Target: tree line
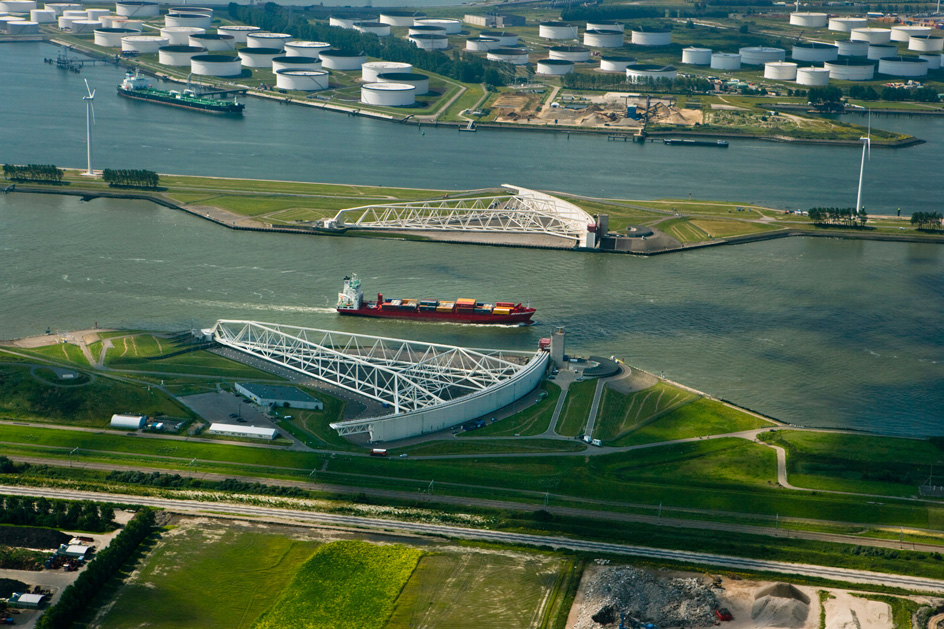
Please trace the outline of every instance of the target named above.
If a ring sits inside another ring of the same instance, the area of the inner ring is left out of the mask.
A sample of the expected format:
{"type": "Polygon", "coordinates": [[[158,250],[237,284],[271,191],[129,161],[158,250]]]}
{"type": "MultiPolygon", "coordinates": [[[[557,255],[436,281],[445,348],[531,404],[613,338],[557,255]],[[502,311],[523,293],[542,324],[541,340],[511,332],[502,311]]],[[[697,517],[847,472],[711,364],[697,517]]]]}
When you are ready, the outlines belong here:
{"type": "Polygon", "coordinates": [[[808,215],[811,221],[816,224],[825,225],[863,226],[867,223],[868,217],[864,209],[860,210],[856,215],[854,208],[819,207],[808,210],[808,215]]]}
{"type": "Polygon", "coordinates": [[[28,497],[4,496],[0,501],[0,524],[4,524],[99,532],[109,531],[113,529],[114,511],[112,507],[87,501],[74,501],[52,500],[42,497],[38,498],[28,497]]]}
{"type": "Polygon", "coordinates": [[[912,225],[919,229],[934,230],[940,230],[944,221],[944,217],[939,212],[935,211],[933,212],[917,212],[912,215],[910,220],[912,225]]]}
{"type": "Polygon", "coordinates": [[[112,541],[107,547],[97,554],[93,560],[82,570],[75,582],[64,590],[58,602],[44,613],[35,626],[39,629],[68,629],[79,619],[108,580],[113,577],[154,529],[155,519],[153,512],[144,506],[138,513],[112,541]]]}
{"type": "Polygon", "coordinates": [[[4,179],[19,180],[42,181],[61,182],[65,172],[54,165],[48,164],[37,164],[21,165],[3,164],[4,179]]]}
{"type": "Polygon", "coordinates": [[[156,472],[147,473],[131,470],[133,471],[113,471],[106,475],[106,480],[115,482],[159,487],[180,488],[203,488],[229,492],[298,497],[305,497],[309,494],[300,487],[267,485],[257,482],[247,482],[234,479],[227,479],[217,482],[183,477],[178,474],[171,474],[156,472]]]}
{"type": "Polygon", "coordinates": [[[849,87],[848,92],[849,97],[864,100],[880,100],[896,102],[904,101],[927,102],[940,102],[940,98],[937,90],[929,87],[923,87],[914,89],[886,86],[879,92],[873,86],[854,85],[849,87]]]}
{"type": "Polygon", "coordinates": [[[103,180],[112,187],[122,186],[126,186],[148,188],[156,188],[159,183],[159,177],[158,173],[148,170],[134,169],[103,169],[103,180]]]}
{"type": "Polygon", "coordinates": [[[338,28],[311,22],[305,17],[292,10],[270,2],[262,6],[244,6],[231,3],[227,6],[230,17],[246,24],[261,27],[264,31],[288,33],[301,40],[323,41],[342,51],[364,54],[387,61],[410,63],[415,68],[442,75],[466,83],[485,83],[492,86],[504,85],[503,75],[514,74],[513,68],[507,64],[489,61],[481,57],[461,54],[457,49],[448,54],[441,51],[426,51],[418,48],[406,39],[395,37],[381,38],[373,34],[338,28]]]}

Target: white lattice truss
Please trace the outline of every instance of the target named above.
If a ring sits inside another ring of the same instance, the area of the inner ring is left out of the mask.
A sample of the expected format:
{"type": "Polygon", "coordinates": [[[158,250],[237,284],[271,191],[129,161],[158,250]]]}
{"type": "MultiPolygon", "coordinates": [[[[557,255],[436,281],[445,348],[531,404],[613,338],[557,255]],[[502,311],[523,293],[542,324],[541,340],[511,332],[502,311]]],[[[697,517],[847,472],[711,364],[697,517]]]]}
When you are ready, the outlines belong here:
{"type": "Polygon", "coordinates": [[[570,240],[580,245],[585,244],[588,225],[594,223],[593,217],[577,206],[547,194],[514,186],[503,185],[518,192],[512,195],[431,200],[427,201],[371,205],[341,210],[332,221],[335,226],[403,231],[451,231],[534,234],[554,236],[570,240]]]}
{"type": "MultiPolygon", "coordinates": [[[[524,368],[534,354],[520,351],[480,350],[332,331],[240,320],[218,320],[212,330],[214,340],[221,344],[241,351],[383,403],[391,405],[395,413],[415,411],[481,391],[509,379],[524,368]]],[[[352,429],[351,432],[360,432],[364,428],[352,429]]]]}

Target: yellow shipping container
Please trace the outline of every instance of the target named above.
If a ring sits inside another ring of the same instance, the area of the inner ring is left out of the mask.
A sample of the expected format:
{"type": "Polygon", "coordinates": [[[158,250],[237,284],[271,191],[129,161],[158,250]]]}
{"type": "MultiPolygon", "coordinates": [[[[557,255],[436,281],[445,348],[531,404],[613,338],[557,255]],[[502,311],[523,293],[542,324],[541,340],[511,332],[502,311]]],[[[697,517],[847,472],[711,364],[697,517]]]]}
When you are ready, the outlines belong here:
{"type": "Polygon", "coordinates": [[[511,311],[510,308],[506,308],[502,307],[502,308],[497,307],[492,310],[493,314],[500,315],[505,315],[510,314],[511,311]]]}
{"type": "Polygon", "coordinates": [[[438,312],[442,312],[447,313],[452,312],[453,308],[451,304],[449,305],[443,305],[437,306],[436,311],[438,312]]]}

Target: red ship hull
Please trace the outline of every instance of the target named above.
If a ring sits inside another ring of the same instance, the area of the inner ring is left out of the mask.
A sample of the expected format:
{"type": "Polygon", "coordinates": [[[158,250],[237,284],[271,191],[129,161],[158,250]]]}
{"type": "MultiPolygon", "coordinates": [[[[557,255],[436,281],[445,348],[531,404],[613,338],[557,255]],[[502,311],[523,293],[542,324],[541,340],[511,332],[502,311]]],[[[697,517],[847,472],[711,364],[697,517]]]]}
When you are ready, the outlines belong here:
{"type": "Polygon", "coordinates": [[[526,308],[506,314],[472,314],[453,312],[430,312],[407,310],[385,309],[378,309],[372,306],[363,306],[358,309],[336,309],[341,315],[414,320],[429,321],[440,321],[456,323],[485,324],[529,324],[536,309],[526,308]]]}

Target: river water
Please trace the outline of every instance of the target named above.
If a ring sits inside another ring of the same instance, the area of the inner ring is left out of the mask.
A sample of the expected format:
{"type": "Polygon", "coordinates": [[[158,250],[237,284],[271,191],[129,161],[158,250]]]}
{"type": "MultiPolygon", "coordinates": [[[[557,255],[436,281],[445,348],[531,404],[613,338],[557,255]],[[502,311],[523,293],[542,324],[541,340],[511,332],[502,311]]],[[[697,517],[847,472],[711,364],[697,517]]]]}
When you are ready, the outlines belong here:
{"type": "MultiPolygon", "coordinates": [[[[572,351],[617,356],[646,369],[795,424],[856,428],[903,435],[944,434],[944,325],[944,248],[936,245],[797,239],[700,250],[646,259],[625,256],[356,239],[231,232],[195,218],[144,202],[17,194],[0,196],[0,337],[100,326],[176,330],[209,325],[218,318],[244,318],[473,346],[530,349],[555,326],[565,326],[572,351]],[[379,290],[390,296],[530,301],[538,310],[538,327],[502,328],[341,319],[331,309],[343,275],[358,272],[368,293],[379,290]]],[[[632,197],[679,196],[690,187],[699,198],[744,198],[781,205],[845,204],[836,184],[858,167],[857,149],[737,142],[727,151],[624,145],[596,137],[509,133],[462,134],[429,128],[423,136],[415,128],[251,100],[245,120],[221,119],[116,99],[110,87],[121,77],[115,68],[94,68],[74,76],[41,63],[42,56],[55,56],[53,46],[0,44],[0,114],[5,122],[2,161],[80,166],[84,163],[83,75],[96,85],[95,167],[136,167],[213,175],[416,186],[483,187],[505,182],[587,194],[632,197]]],[[[880,119],[936,141],[912,149],[874,152],[871,166],[886,179],[866,191],[909,208],[937,208],[942,128],[938,120],[880,119]]]]}

